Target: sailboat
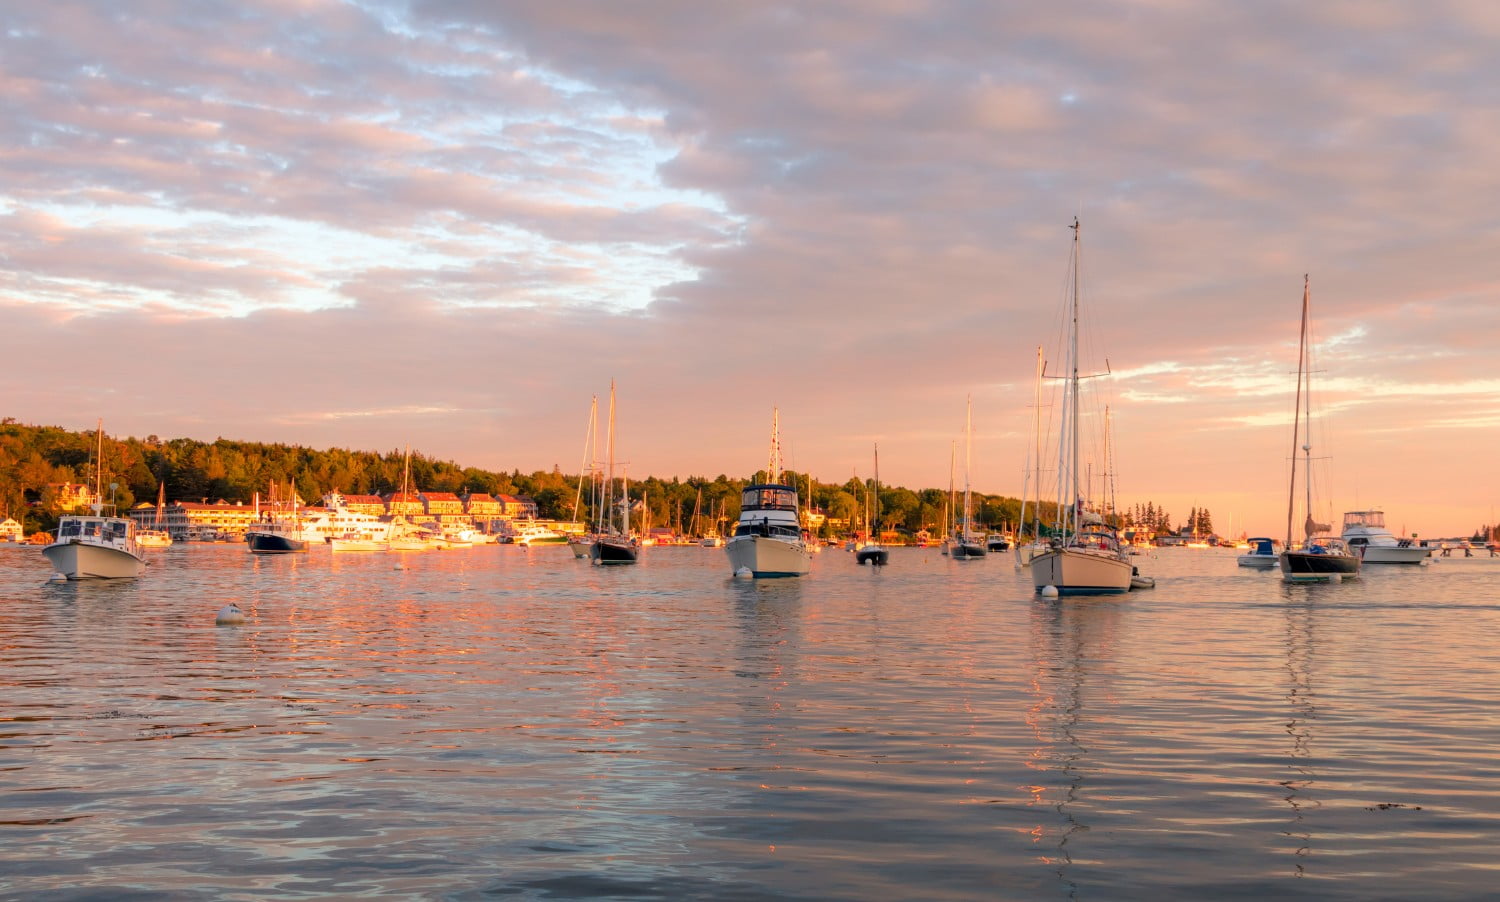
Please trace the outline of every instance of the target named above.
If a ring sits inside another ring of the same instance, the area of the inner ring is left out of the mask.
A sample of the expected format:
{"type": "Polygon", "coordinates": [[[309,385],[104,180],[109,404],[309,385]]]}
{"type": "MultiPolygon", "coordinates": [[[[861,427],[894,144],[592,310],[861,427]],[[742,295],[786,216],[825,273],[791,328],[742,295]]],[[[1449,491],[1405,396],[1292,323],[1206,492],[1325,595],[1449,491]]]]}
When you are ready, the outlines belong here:
{"type": "Polygon", "coordinates": [[[1352,553],[1343,539],[1329,535],[1331,525],[1316,523],[1313,514],[1311,463],[1311,372],[1308,347],[1310,300],[1310,279],[1305,275],[1300,331],[1297,392],[1294,405],[1293,442],[1287,516],[1287,539],[1278,561],[1284,580],[1288,582],[1335,582],[1359,576],[1361,559],[1352,553]],[[1307,433],[1300,446],[1304,459],[1303,476],[1305,495],[1304,539],[1297,547],[1292,543],[1293,517],[1296,497],[1298,434],[1305,425],[1307,433]]]}
{"type": "Polygon", "coordinates": [[[292,508],[289,514],[282,509],[282,505],[276,498],[277,486],[272,484],[272,510],[264,511],[260,508],[259,493],[255,495],[256,521],[246,531],[245,538],[249,551],[258,554],[274,554],[304,552],[308,550],[309,540],[322,541],[315,535],[309,536],[298,509],[298,498],[295,487],[289,485],[288,491],[292,498],[292,508]]]}
{"type": "Polygon", "coordinates": [[[614,473],[615,407],[615,382],[611,380],[607,441],[607,468],[602,502],[596,510],[596,522],[592,544],[588,545],[591,563],[602,565],[633,564],[638,562],[639,546],[629,533],[629,512],[628,481],[617,501],[614,497],[615,482],[614,473]],[[617,522],[615,515],[617,509],[620,515],[617,522]]]}
{"type": "Polygon", "coordinates": [[[972,452],[972,399],[970,395],[968,402],[966,421],[966,452],[964,478],[963,519],[959,531],[955,534],[950,554],[956,560],[969,560],[983,557],[988,553],[984,535],[975,532],[973,524],[970,476],[972,452]]]}
{"type": "Polygon", "coordinates": [[[867,514],[865,528],[867,539],[866,543],[856,551],[856,560],[858,564],[884,565],[888,563],[889,551],[878,543],[880,506],[879,508],[878,444],[874,447],[874,475],[873,504],[866,506],[867,514]],[[874,525],[872,529],[869,511],[872,506],[874,525]]]}
{"type": "Polygon", "coordinates": [[[1041,423],[1041,386],[1043,381],[1045,361],[1043,349],[1039,344],[1037,352],[1033,407],[1034,411],[1033,436],[1034,447],[1029,449],[1022,504],[1017,527],[1014,566],[1016,570],[1029,566],[1034,557],[1047,549],[1047,543],[1041,538],[1041,520],[1040,511],[1042,446],[1041,423]],[[1022,543],[1027,526],[1027,507],[1029,503],[1031,512],[1031,541],[1022,543]]]}
{"type": "Polygon", "coordinates": [[[164,548],[169,547],[173,544],[173,540],[169,532],[163,526],[164,510],[164,482],[159,481],[159,489],[152,528],[138,530],[136,536],[137,545],[142,548],[164,548]]]}
{"type": "Polygon", "coordinates": [[[733,535],[725,544],[732,572],[758,578],[802,576],[811,572],[811,557],[800,528],[798,497],[794,487],[782,483],[782,465],[779,441],[779,412],[774,409],[769,460],[766,481],[744,487],[740,515],[733,535]]]}
{"type": "Polygon", "coordinates": [[[1126,552],[1121,548],[1116,530],[1095,513],[1085,511],[1079,457],[1081,431],[1079,401],[1079,313],[1080,225],[1076,218],[1071,227],[1073,231],[1069,327],[1065,382],[1065,403],[1059,436],[1059,502],[1053,537],[1047,550],[1035,556],[1031,562],[1034,586],[1044,594],[1097,594],[1118,594],[1130,591],[1135,570],[1126,552]]]}
{"type": "Polygon", "coordinates": [[[410,501],[410,448],[408,444],[404,452],[402,488],[399,495],[393,498],[390,507],[392,513],[387,535],[386,550],[395,552],[422,551],[433,550],[441,546],[433,541],[425,531],[406,516],[406,507],[410,501]]]}
{"type": "Polygon", "coordinates": [[[137,578],[144,572],[146,565],[135,539],[135,525],[131,520],[117,516],[113,505],[104,505],[102,498],[102,420],[99,420],[96,439],[94,501],[91,515],[67,515],[60,519],[55,540],[40,551],[59,574],[70,580],[102,578],[137,578]]]}
{"type": "MultiPolygon", "coordinates": [[[[591,399],[591,407],[586,433],[583,464],[575,497],[572,520],[577,523],[584,485],[583,471],[587,472],[590,497],[590,509],[597,513],[601,503],[602,487],[600,483],[600,471],[597,456],[597,421],[598,401],[596,394],[591,399]]],[[[570,534],[566,541],[573,553],[576,560],[590,558],[590,547],[595,539],[592,534],[570,534]]]]}

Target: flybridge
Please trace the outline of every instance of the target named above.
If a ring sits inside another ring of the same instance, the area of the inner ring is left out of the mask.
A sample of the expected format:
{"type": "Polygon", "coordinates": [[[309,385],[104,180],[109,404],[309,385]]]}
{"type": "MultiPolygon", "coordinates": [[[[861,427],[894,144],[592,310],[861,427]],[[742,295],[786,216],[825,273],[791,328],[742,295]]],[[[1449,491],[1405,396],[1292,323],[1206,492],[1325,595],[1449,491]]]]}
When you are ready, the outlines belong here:
{"type": "Polygon", "coordinates": [[[797,512],[798,502],[796,491],[788,486],[773,484],[760,484],[747,487],[742,493],[741,511],[762,511],[775,510],[797,512]]]}

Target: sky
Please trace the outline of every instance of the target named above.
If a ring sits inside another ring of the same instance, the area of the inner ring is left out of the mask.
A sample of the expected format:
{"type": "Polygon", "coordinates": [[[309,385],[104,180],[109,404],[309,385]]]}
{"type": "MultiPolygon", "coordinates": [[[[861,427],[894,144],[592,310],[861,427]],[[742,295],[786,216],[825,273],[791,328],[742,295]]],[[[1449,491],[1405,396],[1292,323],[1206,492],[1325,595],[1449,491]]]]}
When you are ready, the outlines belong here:
{"type": "Polygon", "coordinates": [[[8,4],[0,12],[0,329],[5,417],[120,435],[235,439],[386,451],[410,445],[429,456],[492,469],[581,469],[590,399],[617,384],[616,460],[634,476],[748,476],[764,465],[773,406],[788,466],[832,482],[870,473],[877,442],[883,484],[947,486],[952,459],[976,491],[1022,495],[1036,429],[1055,436],[1058,404],[1034,405],[1037,346],[1058,372],[1074,218],[1080,220],[1082,344],[1090,399],[1086,471],[1096,487],[1111,473],[1120,505],[1151,501],[1180,519],[1205,506],[1221,531],[1284,534],[1303,274],[1310,275],[1318,515],[1381,507],[1396,532],[1454,536],[1497,521],[1500,349],[1500,6],[1485,2],[927,2],[699,3],[270,0],[239,4],[145,1],[8,4]]]}

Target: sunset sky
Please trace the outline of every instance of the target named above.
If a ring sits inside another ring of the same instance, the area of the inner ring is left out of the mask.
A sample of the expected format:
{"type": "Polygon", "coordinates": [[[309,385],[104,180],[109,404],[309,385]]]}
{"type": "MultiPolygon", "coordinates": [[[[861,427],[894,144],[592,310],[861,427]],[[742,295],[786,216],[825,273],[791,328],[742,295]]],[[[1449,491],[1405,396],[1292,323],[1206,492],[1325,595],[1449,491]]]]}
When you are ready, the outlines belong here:
{"type": "Polygon", "coordinates": [[[1220,530],[1283,533],[1302,276],[1310,273],[1317,346],[1316,408],[1328,416],[1312,453],[1331,458],[1319,513],[1382,506],[1393,530],[1450,536],[1496,520],[1500,402],[1500,6],[1485,2],[824,2],[279,2],[249,3],[9,3],[0,15],[0,308],[6,417],[121,435],[240,439],[386,451],[406,446],[472,467],[579,470],[590,397],[619,382],[619,454],[633,476],[749,475],[764,464],[772,406],[779,407],[788,465],[832,481],[867,472],[878,440],[883,483],[946,487],[953,440],[962,466],[965,396],[974,396],[973,487],[1019,496],[1031,440],[1036,346],[1056,365],[1073,217],[1082,221],[1084,314],[1091,357],[1114,374],[1090,383],[1109,405],[1120,502],[1156,501],[1181,521],[1193,505],[1209,507],[1220,530]]]}

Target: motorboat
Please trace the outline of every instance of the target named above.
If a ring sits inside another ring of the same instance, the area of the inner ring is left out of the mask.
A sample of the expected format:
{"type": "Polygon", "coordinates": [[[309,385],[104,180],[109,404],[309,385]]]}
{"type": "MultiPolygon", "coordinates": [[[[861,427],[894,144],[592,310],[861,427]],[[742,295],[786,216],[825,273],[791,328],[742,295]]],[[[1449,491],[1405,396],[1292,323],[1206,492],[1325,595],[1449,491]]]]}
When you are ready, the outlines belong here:
{"type": "Polygon", "coordinates": [[[1345,512],[1341,536],[1353,553],[1361,557],[1364,563],[1381,564],[1422,564],[1429,561],[1432,550],[1419,544],[1415,538],[1399,538],[1390,532],[1385,525],[1384,512],[1379,510],[1345,512]]]}
{"type": "Polygon", "coordinates": [[[41,549],[41,553],[56,571],[68,580],[134,578],[142,575],[147,567],[135,538],[135,524],[130,519],[114,516],[114,507],[101,502],[102,472],[102,419],[97,430],[94,502],[91,515],[66,515],[60,519],[54,540],[41,549]]]}
{"type": "Polygon", "coordinates": [[[1238,566],[1262,570],[1276,569],[1279,565],[1279,553],[1275,547],[1280,544],[1277,540],[1266,537],[1256,537],[1247,539],[1247,550],[1236,558],[1238,566]]]}
{"type": "Polygon", "coordinates": [[[800,525],[798,496],[795,488],[780,481],[782,472],[779,439],[779,411],[773,410],[771,449],[766,481],[746,486],[742,492],[740,513],[734,532],[725,545],[732,574],[744,573],[754,578],[804,576],[811,571],[811,557],[800,525]]]}
{"type": "Polygon", "coordinates": [[[138,577],[144,573],[146,565],[135,540],[134,525],[130,519],[103,515],[105,505],[95,504],[93,516],[69,515],[61,518],[55,540],[40,551],[57,573],[69,580],[124,578],[138,577]]]}
{"type": "Polygon", "coordinates": [[[139,548],[166,548],[172,546],[173,540],[169,532],[164,529],[146,528],[136,530],[136,542],[139,548]]]}

